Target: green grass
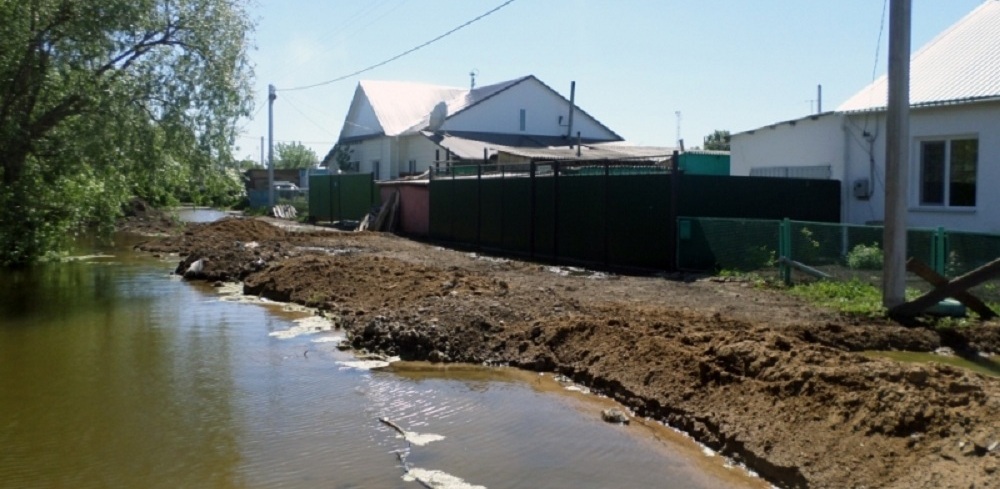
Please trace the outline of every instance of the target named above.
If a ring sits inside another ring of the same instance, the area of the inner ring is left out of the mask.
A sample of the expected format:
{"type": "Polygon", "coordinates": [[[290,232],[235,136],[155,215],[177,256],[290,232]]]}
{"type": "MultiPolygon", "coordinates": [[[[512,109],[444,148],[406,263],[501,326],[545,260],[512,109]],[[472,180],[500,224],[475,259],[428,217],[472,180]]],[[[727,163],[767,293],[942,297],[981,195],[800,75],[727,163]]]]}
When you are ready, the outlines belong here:
{"type": "Polygon", "coordinates": [[[819,281],[795,286],[789,289],[790,294],[804,299],[816,305],[836,310],[843,313],[870,316],[885,316],[885,309],[882,304],[882,291],[870,284],[856,279],[844,282],[830,281],[819,281]]]}

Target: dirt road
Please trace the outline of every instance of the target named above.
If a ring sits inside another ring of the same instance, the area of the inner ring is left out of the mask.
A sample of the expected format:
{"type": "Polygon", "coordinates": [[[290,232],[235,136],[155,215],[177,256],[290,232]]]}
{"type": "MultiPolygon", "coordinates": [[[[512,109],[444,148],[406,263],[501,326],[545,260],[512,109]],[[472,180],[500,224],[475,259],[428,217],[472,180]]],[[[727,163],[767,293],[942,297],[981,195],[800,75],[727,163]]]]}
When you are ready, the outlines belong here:
{"type": "Polygon", "coordinates": [[[779,487],[842,488],[854,487],[937,488],[1000,487],[1000,380],[937,364],[904,364],[860,355],[859,350],[932,350],[944,344],[968,350],[1000,352],[1000,325],[993,323],[944,338],[932,329],[907,328],[884,321],[866,322],[815,309],[778,291],[758,289],[745,283],[609,275],[483,256],[419,243],[390,235],[309,230],[289,231],[255,219],[229,219],[206,225],[189,225],[184,234],[148,242],[139,248],[156,253],[177,252],[183,257],[177,270],[193,279],[243,282],[246,293],[318,307],[345,329],[353,347],[418,360],[503,364],[534,370],[558,372],[620,401],[639,415],[663,420],[714,449],[743,463],[779,487]]]}

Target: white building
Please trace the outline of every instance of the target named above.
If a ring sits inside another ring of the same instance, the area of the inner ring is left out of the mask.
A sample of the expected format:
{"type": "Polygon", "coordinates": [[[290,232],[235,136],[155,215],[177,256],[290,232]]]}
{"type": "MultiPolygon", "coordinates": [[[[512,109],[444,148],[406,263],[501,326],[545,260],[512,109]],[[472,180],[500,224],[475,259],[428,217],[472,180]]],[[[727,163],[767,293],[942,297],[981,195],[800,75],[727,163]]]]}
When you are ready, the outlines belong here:
{"type": "MultiPolygon", "coordinates": [[[[1000,0],[988,0],[911,56],[910,161],[908,167],[908,227],[943,227],[954,230],[1000,233],[1000,192],[991,192],[991,182],[1000,182],[1000,0]]],[[[843,181],[842,221],[856,224],[877,223],[884,219],[885,169],[885,119],[887,100],[887,78],[883,76],[839,106],[835,111],[782,122],[731,136],[731,174],[836,179],[843,181]]]]}
{"type": "Polygon", "coordinates": [[[357,171],[374,173],[376,179],[389,179],[424,172],[437,161],[448,159],[476,162],[495,154],[493,147],[539,147],[566,146],[581,141],[585,143],[621,141],[621,137],[533,76],[529,76],[475,89],[436,86],[409,82],[361,81],[357,87],[338,142],[351,148],[352,163],[357,171]]]}

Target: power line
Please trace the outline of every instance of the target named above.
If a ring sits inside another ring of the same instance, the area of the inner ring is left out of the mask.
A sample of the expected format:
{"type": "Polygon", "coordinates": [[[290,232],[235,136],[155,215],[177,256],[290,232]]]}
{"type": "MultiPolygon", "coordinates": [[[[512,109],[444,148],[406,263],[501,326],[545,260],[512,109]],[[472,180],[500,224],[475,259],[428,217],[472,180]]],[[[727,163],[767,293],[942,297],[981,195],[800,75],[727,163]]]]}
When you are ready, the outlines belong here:
{"type": "Polygon", "coordinates": [[[304,90],[326,85],[346,79],[374,69],[394,61],[442,39],[481,19],[486,17],[514,2],[516,0],[507,0],[507,1],[489,11],[454,28],[426,42],[401,53],[386,60],[346,75],[322,82],[310,85],[283,89],[277,91],[291,91],[304,90]]]}
{"type": "MultiPolygon", "coordinates": [[[[321,145],[319,144],[328,145],[333,145],[336,141],[332,139],[325,141],[313,141],[293,140],[289,140],[275,139],[274,142],[277,143],[297,143],[306,144],[321,145]]],[[[262,138],[258,136],[237,136],[237,138],[242,139],[249,140],[258,141],[262,138]]]]}

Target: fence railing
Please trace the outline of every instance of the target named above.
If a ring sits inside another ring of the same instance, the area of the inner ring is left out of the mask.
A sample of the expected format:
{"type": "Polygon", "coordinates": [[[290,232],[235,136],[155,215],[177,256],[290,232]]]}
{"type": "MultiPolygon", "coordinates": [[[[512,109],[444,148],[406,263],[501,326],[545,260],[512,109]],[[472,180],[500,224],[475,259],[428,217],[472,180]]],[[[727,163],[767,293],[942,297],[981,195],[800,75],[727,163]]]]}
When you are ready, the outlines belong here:
{"type": "MultiPolygon", "coordinates": [[[[857,279],[880,286],[883,263],[883,227],[806,221],[680,217],[678,221],[678,264],[681,269],[701,271],[717,271],[752,272],[775,278],[789,284],[816,279],[813,275],[796,269],[790,262],[794,262],[839,280],[857,279]]],[[[945,277],[957,277],[1000,257],[1000,235],[950,231],[943,228],[931,229],[911,229],[907,231],[907,257],[917,258],[945,277]]],[[[996,299],[1000,299],[999,282],[989,282],[979,290],[996,299]]],[[[914,275],[908,275],[908,286],[924,291],[929,286],[914,275]]]]}

